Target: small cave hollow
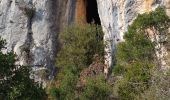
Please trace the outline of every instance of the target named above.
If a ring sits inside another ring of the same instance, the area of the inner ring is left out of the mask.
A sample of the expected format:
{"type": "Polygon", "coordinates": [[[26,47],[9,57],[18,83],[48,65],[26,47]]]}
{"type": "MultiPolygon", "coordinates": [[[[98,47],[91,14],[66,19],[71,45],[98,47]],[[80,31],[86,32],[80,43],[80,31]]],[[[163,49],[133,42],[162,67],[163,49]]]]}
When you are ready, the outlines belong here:
{"type": "Polygon", "coordinates": [[[97,1],[95,0],[86,0],[86,17],[87,23],[93,23],[97,25],[101,25],[101,24],[98,12],[97,1]]]}

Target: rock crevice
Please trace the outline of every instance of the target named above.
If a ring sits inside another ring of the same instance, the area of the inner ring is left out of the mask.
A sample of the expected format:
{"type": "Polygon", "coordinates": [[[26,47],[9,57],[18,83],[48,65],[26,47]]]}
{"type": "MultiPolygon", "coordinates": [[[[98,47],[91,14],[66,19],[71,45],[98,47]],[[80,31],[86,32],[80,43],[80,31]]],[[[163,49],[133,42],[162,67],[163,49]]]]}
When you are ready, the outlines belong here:
{"type": "Polygon", "coordinates": [[[121,41],[125,41],[123,39],[124,32],[126,32],[129,24],[130,25],[131,24],[138,14],[143,14],[141,13],[149,12],[154,10],[159,6],[165,6],[168,14],[169,10],[168,11],[169,4],[170,6],[169,0],[97,0],[99,16],[101,21],[101,25],[103,29],[104,33],[104,40],[106,45],[105,52],[106,50],[105,61],[105,66],[106,64],[105,73],[107,74],[109,69],[113,64],[115,50],[116,48],[116,44],[121,41]]]}
{"type": "MultiPolygon", "coordinates": [[[[20,58],[18,63],[22,65],[29,65],[33,66],[36,71],[43,69],[48,69],[51,76],[54,74],[55,62],[57,51],[58,46],[59,48],[58,39],[58,35],[66,26],[72,24],[70,23],[78,22],[82,20],[87,24],[88,10],[87,12],[88,3],[92,2],[92,0],[0,0],[0,36],[7,40],[7,50],[9,51],[13,50],[20,58]],[[34,17],[32,14],[32,9],[25,13],[23,13],[22,7],[18,5],[23,5],[29,8],[30,6],[35,8],[34,17]],[[26,13],[30,15],[25,16],[26,13]]],[[[106,53],[105,57],[106,61],[105,63],[106,67],[104,72],[107,73],[112,64],[113,56],[117,42],[123,41],[123,35],[126,30],[127,32],[127,27],[132,23],[136,16],[140,13],[148,12],[154,10],[157,6],[162,5],[166,6],[166,11],[169,16],[170,14],[170,4],[169,0],[97,0],[97,8],[100,19],[101,25],[103,29],[104,33],[104,39],[107,46],[105,49],[106,53]]]]}

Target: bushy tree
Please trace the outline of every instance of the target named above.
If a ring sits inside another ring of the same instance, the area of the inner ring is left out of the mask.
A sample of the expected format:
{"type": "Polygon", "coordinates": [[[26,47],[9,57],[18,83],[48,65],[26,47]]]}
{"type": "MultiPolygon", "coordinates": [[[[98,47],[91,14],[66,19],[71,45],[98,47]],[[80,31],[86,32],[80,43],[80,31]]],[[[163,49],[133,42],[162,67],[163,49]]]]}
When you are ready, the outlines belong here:
{"type": "Polygon", "coordinates": [[[87,83],[87,85],[86,85],[81,98],[83,100],[109,100],[111,96],[112,92],[112,88],[110,84],[105,79],[103,75],[100,76],[95,79],[91,78],[90,78],[87,83]]]}
{"type": "Polygon", "coordinates": [[[72,100],[78,98],[80,98],[80,95],[78,91],[77,90],[77,84],[79,77],[81,71],[85,68],[86,68],[94,61],[93,56],[98,53],[99,57],[103,58],[104,52],[103,37],[103,33],[100,27],[93,24],[88,24],[86,25],[73,25],[68,27],[64,32],[60,33],[59,40],[60,38],[61,48],[59,52],[58,52],[56,64],[60,71],[57,76],[55,80],[59,81],[59,86],[55,87],[54,86],[52,90],[51,88],[51,93],[53,98],[61,100],[67,100],[71,99],[72,100]]]}
{"type": "Polygon", "coordinates": [[[77,81],[76,79],[78,78],[79,74],[83,69],[88,67],[93,61],[93,57],[96,53],[97,54],[101,57],[103,57],[104,50],[103,39],[103,33],[100,27],[93,24],[89,24],[85,25],[72,25],[67,28],[64,32],[60,33],[59,40],[60,38],[61,48],[57,56],[57,60],[56,64],[60,71],[57,76],[57,80],[59,80],[61,85],[59,86],[60,94],[61,97],[68,97],[65,95],[74,94],[73,90],[71,92],[70,88],[74,89],[76,92],[75,88],[77,81]],[[72,79],[72,77],[76,78],[72,80],[69,79],[72,79]]]}
{"type": "MultiPolygon", "coordinates": [[[[169,26],[170,22],[169,18],[166,14],[163,8],[159,7],[154,11],[149,13],[145,13],[138,16],[134,21],[132,25],[128,27],[128,31],[126,32],[124,37],[125,41],[118,44],[117,49],[116,55],[117,63],[115,68],[114,69],[114,73],[115,75],[119,75],[123,78],[121,78],[116,82],[118,87],[117,93],[118,92],[119,99],[127,99],[131,100],[135,98],[138,95],[143,92],[148,88],[150,84],[150,80],[152,76],[151,70],[156,66],[159,66],[159,62],[158,64],[156,60],[155,49],[156,43],[152,41],[149,35],[145,30],[149,28],[153,31],[157,31],[156,35],[166,35],[167,30],[169,26]]],[[[157,43],[161,43],[165,41],[164,40],[161,40],[157,43]]]]}
{"type": "Polygon", "coordinates": [[[3,100],[43,100],[46,98],[46,94],[45,91],[39,83],[34,82],[34,80],[32,79],[30,79],[30,71],[29,67],[23,66],[15,65],[16,61],[16,56],[13,52],[9,52],[5,54],[2,51],[2,49],[6,49],[5,48],[6,41],[1,38],[0,39],[0,99],[3,100]]]}
{"type": "Polygon", "coordinates": [[[149,89],[148,89],[142,93],[141,94],[137,99],[142,100],[168,100],[170,97],[170,83],[169,85],[170,79],[170,70],[168,69],[165,71],[161,71],[157,69],[155,69],[154,71],[153,69],[152,75],[152,79],[149,81],[151,81],[150,84],[151,82],[149,89]]]}
{"type": "Polygon", "coordinates": [[[100,55],[98,56],[103,56],[104,51],[103,38],[103,33],[100,27],[99,26],[91,25],[87,24],[89,25],[73,25],[67,28],[64,32],[60,34],[59,38],[61,39],[61,43],[62,45],[61,49],[58,54],[57,58],[57,62],[56,62],[58,67],[60,67],[64,68],[70,66],[68,67],[74,66],[72,67],[76,67],[76,69],[80,70],[88,66],[92,63],[93,59],[93,56],[96,54],[100,55]]]}
{"type": "Polygon", "coordinates": [[[61,78],[63,78],[61,82],[58,87],[52,87],[50,91],[50,94],[53,99],[62,100],[74,100],[76,97],[75,98],[76,94],[76,87],[78,79],[78,77],[73,71],[69,70],[67,70],[66,72],[65,70],[65,75],[61,78]]]}

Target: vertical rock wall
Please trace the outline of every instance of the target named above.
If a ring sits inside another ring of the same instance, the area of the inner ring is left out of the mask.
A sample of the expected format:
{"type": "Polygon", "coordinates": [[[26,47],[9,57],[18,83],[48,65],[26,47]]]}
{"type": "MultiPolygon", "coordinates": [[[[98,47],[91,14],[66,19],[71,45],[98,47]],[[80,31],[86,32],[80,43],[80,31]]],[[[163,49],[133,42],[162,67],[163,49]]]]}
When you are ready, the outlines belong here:
{"type": "Polygon", "coordinates": [[[130,25],[138,14],[141,13],[148,12],[153,10],[160,5],[162,5],[166,6],[167,10],[167,13],[169,13],[169,5],[170,0],[97,0],[98,6],[99,17],[100,17],[102,27],[105,34],[104,33],[104,38],[106,45],[107,43],[105,50],[107,54],[105,56],[106,60],[105,62],[106,66],[105,71],[106,75],[108,73],[108,69],[111,67],[113,58],[112,58],[114,53],[116,44],[120,41],[123,41],[123,33],[128,30],[127,29],[128,25],[130,25]]]}
{"type": "Polygon", "coordinates": [[[76,12],[75,21],[78,23],[86,23],[86,4],[87,4],[86,0],[77,0],[76,3],[76,12]]]}
{"type": "MultiPolygon", "coordinates": [[[[7,50],[9,51],[13,50],[18,56],[19,60],[19,64],[32,66],[36,71],[46,68],[53,74],[55,62],[55,57],[57,52],[58,42],[58,33],[64,28],[68,25],[75,21],[77,22],[81,21],[86,22],[86,0],[0,0],[0,35],[7,40],[7,50]],[[32,18],[28,18],[22,6],[29,8],[34,8],[35,12],[32,18]]],[[[123,41],[123,33],[127,30],[127,26],[132,23],[132,22],[138,13],[142,13],[147,12],[154,10],[157,6],[161,5],[165,5],[167,9],[166,10],[168,15],[170,15],[170,0],[97,0],[98,9],[99,15],[101,22],[102,27],[105,34],[104,39],[107,46],[105,50],[107,53],[105,57],[106,59],[105,65],[106,63],[105,73],[107,73],[109,68],[112,64],[112,55],[116,45],[118,41],[123,41]]]]}
{"type": "Polygon", "coordinates": [[[0,0],[0,36],[7,40],[7,50],[9,51],[14,50],[14,52],[18,55],[19,61],[18,63],[22,65],[28,65],[33,67],[35,71],[38,71],[47,68],[51,75],[53,74],[54,69],[56,52],[58,45],[58,41],[57,39],[59,31],[69,24],[74,21],[75,12],[75,8],[76,4],[75,0],[0,0]],[[32,18],[28,18],[27,14],[25,14],[25,9],[30,8],[28,7],[34,8],[35,12],[32,18]],[[25,8],[23,9],[20,8],[25,8]]]}

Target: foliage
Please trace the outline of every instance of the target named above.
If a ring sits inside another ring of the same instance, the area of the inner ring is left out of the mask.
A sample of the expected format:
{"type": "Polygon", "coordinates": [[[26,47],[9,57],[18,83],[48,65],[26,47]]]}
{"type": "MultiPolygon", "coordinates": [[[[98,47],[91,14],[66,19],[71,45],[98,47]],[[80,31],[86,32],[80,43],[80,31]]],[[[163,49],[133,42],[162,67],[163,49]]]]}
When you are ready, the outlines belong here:
{"type": "Polygon", "coordinates": [[[15,65],[16,59],[15,60],[15,55],[13,52],[9,52],[5,54],[3,52],[2,54],[2,49],[6,49],[5,48],[6,41],[1,38],[0,39],[0,74],[0,99],[3,100],[38,100],[42,100],[46,98],[46,94],[44,90],[40,84],[35,82],[31,79],[30,78],[30,70],[28,67],[24,66],[19,66],[15,65]]]}
{"type": "Polygon", "coordinates": [[[66,80],[65,78],[65,80],[58,88],[54,87],[51,90],[51,97],[53,97],[53,99],[62,100],[76,100],[74,99],[83,100],[94,100],[92,99],[100,100],[109,99],[112,93],[111,89],[112,89],[110,84],[107,82],[103,76],[99,76],[95,79],[93,78],[89,78],[87,83],[79,92],[78,89],[76,86],[77,84],[77,77],[74,77],[76,76],[70,74],[66,80]]]}
{"type": "Polygon", "coordinates": [[[69,99],[73,100],[74,99],[76,94],[75,95],[76,89],[76,85],[78,78],[71,70],[68,70],[63,78],[63,79],[60,84],[59,87],[52,87],[50,91],[50,94],[52,98],[59,100],[71,100],[69,99]]]}
{"type": "MultiPolygon", "coordinates": [[[[151,29],[153,31],[158,35],[164,36],[165,38],[159,40],[159,43],[166,43],[166,38],[167,32],[168,26],[169,28],[170,21],[163,8],[159,7],[153,12],[140,14],[128,28],[128,30],[125,34],[124,38],[126,42],[122,42],[118,44],[116,54],[116,65],[112,73],[116,76],[116,81],[113,89],[116,93],[112,94],[111,86],[103,77],[89,79],[83,88],[79,89],[77,86],[80,76],[80,72],[85,68],[89,66],[93,61],[93,57],[96,53],[103,59],[104,51],[103,38],[103,34],[101,30],[98,26],[90,25],[79,25],[71,26],[62,33],[60,34],[59,39],[61,39],[61,48],[57,56],[57,60],[56,64],[60,71],[56,78],[58,82],[59,81],[58,85],[51,89],[51,94],[54,99],[64,100],[73,99],[88,100],[94,99],[101,100],[106,99],[110,99],[111,95],[113,95],[117,94],[118,99],[125,100],[123,99],[130,100],[141,98],[144,95],[152,90],[154,86],[152,82],[153,78],[153,69],[157,66],[155,47],[157,43],[152,41],[147,29],[151,29]]],[[[158,82],[158,86],[163,83],[158,82]]],[[[164,86],[159,89],[165,88],[164,86]]]]}
{"type": "Polygon", "coordinates": [[[78,72],[84,68],[90,65],[93,61],[93,56],[96,54],[100,55],[98,56],[103,56],[104,51],[103,40],[103,33],[100,27],[99,26],[91,25],[73,25],[75,26],[71,26],[62,33],[61,33],[59,38],[61,39],[62,47],[57,56],[57,62],[56,62],[58,67],[68,69],[70,68],[65,68],[68,67],[75,67],[70,69],[75,69],[78,71],[78,72]]]}
{"type": "Polygon", "coordinates": [[[57,81],[59,81],[59,86],[55,87],[53,87],[50,94],[51,94],[53,98],[57,99],[62,100],[72,99],[79,98],[79,94],[77,90],[77,84],[80,72],[85,68],[86,68],[94,61],[93,56],[96,54],[98,54],[100,58],[102,58],[104,53],[103,37],[103,33],[100,27],[92,24],[93,25],[74,25],[67,28],[64,32],[60,34],[59,38],[62,46],[57,56],[56,66],[60,69],[60,71],[57,76],[57,81]]]}
{"type": "Polygon", "coordinates": [[[144,29],[155,27],[160,33],[160,34],[165,31],[167,31],[167,28],[169,28],[169,24],[170,24],[169,22],[170,20],[168,16],[167,16],[165,11],[163,7],[158,7],[155,11],[148,13],[146,13],[138,15],[138,17],[134,20],[133,24],[129,27],[129,29],[133,29],[134,30],[133,32],[136,30],[140,31],[144,31],[144,29]]]}
{"type": "Polygon", "coordinates": [[[170,97],[170,83],[169,85],[170,79],[170,70],[164,71],[159,71],[158,69],[154,69],[156,70],[153,70],[152,75],[152,79],[150,80],[151,82],[151,86],[148,88],[150,89],[148,89],[142,93],[140,94],[142,95],[137,98],[140,100],[142,100],[140,99],[145,100],[168,100],[170,97]]]}
{"type": "Polygon", "coordinates": [[[128,30],[125,34],[124,38],[126,42],[122,42],[118,44],[117,49],[116,56],[117,62],[116,66],[113,71],[115,75],[120,75],[123,77],[119,79],[118,79],[116,83],[116,86],[118,86],[118,90],[117,90],[119,98],[125,100],[123,99],[127,99],[129,100],[133,99],[138,95],[144,91],[149,87],[151,76],[152,76],[151,71],[156,65],[155,60],[155,49],[154,47],[156,44],[150,40],[149,34],[147,34],[146,29],[150,28],[151,29],[156,29],[160,35],[165,35],[169,26],[169,21],[170,21],[163,8],[159,7],[154,11],[149,13],[145,13],[138,16],[134,21],[132,25],[128,27],[128,30]]]}
{"type": "Polygon", "coordinates": [[[143,62],[139,62],[141,63],[135,63],[128,66],[129,67],[125,73],[124,72],[123,78],[122,78],[117,81],[118,87],[118,92],[117,90],[120,99],[134,99],[134,97],[135,97],[148,88],[150,83],[149,81],[151,78],[151,73],[150,71],[153,66],[150,64],[143,64],[143,62]]]}
{"type": "Polygon", "coordinates": [[[92,79],[91,77],[88,81],[86,86],[83,92],[82,99],[83,100],[109,100],[110,97],[112,93],[111,90],[111,86],[105,79],[103,75],[101,76],[100,76],[96,79],[92,79]]]}

